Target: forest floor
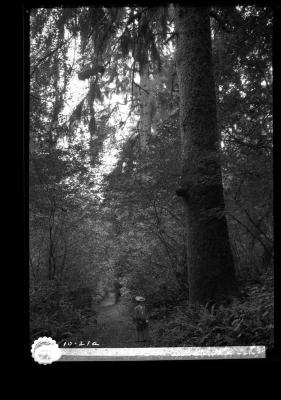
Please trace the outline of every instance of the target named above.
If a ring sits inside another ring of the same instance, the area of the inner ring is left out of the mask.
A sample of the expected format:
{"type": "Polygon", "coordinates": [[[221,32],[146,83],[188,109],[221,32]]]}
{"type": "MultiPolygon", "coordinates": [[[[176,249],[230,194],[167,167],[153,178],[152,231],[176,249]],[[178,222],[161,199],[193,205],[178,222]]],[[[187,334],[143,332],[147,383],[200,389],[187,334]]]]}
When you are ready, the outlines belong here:
{"type": "Polygon", "coordinates": [[[100,347],[111,348],[125,347],[129,348],[136,347],[144,347],[151,346],[150,341],[142,343],[136,341],[136,329],[131,317],[130,304],[126,299],[121,297],[117,303],[114,292],[109,292],[108,296],[98,305],[93,308],[97,314],[97,325],[95,328],[95,341],[100,344],[100,347]]]}

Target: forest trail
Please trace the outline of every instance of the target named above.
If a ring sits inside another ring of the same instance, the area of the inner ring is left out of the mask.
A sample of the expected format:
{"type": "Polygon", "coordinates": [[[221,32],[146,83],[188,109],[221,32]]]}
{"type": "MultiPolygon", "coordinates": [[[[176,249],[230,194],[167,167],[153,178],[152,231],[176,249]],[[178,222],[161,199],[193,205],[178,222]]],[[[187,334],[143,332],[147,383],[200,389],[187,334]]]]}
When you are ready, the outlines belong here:
{"type": "Polygon", "coordinates": [[[100,304],[95,306],[94,308],[97,314],[97,325],[95,329],[96,333],[95,341],[100,344],[100,347],[114,348],[123,347],[145,347],[149,345],[149,343],[140,343],[136,342],[136,331],[130,313],[130,303],[121,297],[119,302],[116,302],[116,298],[114,292],[110,292],[107,296],[100,304]]]}

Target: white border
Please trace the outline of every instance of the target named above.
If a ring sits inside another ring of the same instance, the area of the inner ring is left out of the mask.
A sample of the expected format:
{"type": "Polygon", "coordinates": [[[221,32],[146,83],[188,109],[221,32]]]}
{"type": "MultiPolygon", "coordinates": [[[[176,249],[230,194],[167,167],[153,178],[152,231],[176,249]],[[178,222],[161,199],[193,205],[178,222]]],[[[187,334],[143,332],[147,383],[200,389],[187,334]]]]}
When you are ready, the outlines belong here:
{"type": "Polygon", "coordinates": [[[60,348],[62,355],[59,361],[122,361],[155,360],[173,360],[182,359],[189,360],[212,359],[246,359],[265,358],[265,346],[227,346],[225,347],[164,347],[130,348],[60,348]]]}

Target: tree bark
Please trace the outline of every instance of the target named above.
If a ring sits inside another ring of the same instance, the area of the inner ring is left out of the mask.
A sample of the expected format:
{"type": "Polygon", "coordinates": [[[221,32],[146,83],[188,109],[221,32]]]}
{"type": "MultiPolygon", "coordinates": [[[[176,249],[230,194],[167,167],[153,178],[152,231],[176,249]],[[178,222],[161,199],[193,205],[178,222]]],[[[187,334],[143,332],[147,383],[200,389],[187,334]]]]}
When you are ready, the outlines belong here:
{"type": "Polygon", "coordinates": [[[220,153],[220,139],[217,129],[215,88],[212,63],[210,21],[208,7],[188,8],[177,5],[176,10],[177,51],[176,59],[180,94],[180,118],[182,149],[182,187],[176,192],[184,198],[186,217],[187,243],[187,256],[189,287],[189,302],[194,303],[198,302],[204,304],[209,301],[218,303],[238,293],[234,263],[230,245],[226,218],[224,212],[225,207],[223,193],[221,170],[219,157],[220,153]]]}

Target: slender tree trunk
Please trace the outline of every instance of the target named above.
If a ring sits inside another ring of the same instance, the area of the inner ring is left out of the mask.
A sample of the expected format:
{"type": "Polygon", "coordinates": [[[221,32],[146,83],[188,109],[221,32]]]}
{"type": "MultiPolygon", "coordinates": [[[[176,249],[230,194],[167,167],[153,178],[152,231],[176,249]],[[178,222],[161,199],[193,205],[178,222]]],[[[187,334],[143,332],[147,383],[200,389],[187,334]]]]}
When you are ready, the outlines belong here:
{"type": "Polygon", "coordinates": [[[151,115],[151,97],[150,90],[149,69],[149,65],[147,62],[145,66],[144,66],[140,75],[140,79],[141,93],[140,92],[141,98],[141,104],[140,127],[140,143],[141,151],[145,151],[147,147],[147,139],[150,135],[151,131],[151,126],[152,122],[151,115]]]}
{"type": "Polygon", "coordinates": [[[217,130],[215,90],[212,63],[210,21],[209,16],[209,9],[204,7],[188,8],[178,6],[176,10],[176,30],[178,35],[177,48],[177,69],[180,93],[180,117],[183,161],[182,186],[176,193],[184,198],[186,214],[187,244],[187,256],[189,287],[189,299],[191,303],[220,302],[238,293],[233,258],[230,246],[227,224],[224,212],[224,202],[221,171],[219,156],[220,148],[220,138],[217,130]]]}

